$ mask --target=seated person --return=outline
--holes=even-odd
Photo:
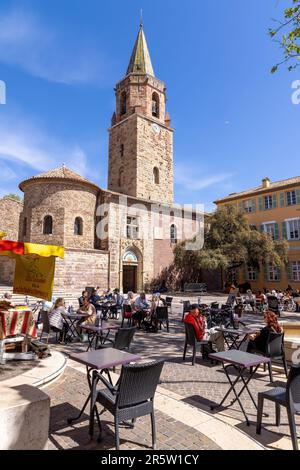
[[[91,303],[87,297],[84,297],[83,302],[83,307],[81,308],[76,312],[79,314],[83,314],[86,316],[82,318],[76,323],[76,330],[80,335],[81,331],[80,325],[84,323],[85,324],[95,324],[97,316],[95,306]]]
[[[263,294],[261,290],[260,289],[256,295],[256,300],[262,303],[263,304],[264,304],[266,300],[266,296]]]
[[[134,321],[135,325],[137,323],[140,329],[141,325],[141,322],[147,314],[149,310],[150,306],[150,305],[146,298],[146,295],[143,291],[136,299],[134,303],[134,312],[132,317]]]
[[[251,290],[249,289],[248,289],[245,296],[245,303],[251,306],[253,311],[255,310],[255,297]]]
[[[189,313],[184,317],[184,322],[192,324],[194,326],[195,334],[197,341],[207,340],[215,344],[217,348],[218,352],[225,350],[225,344],[224,337],[222,332],[215,331],[215,327],[208,330],[206,328],[206,319],[204,315],[200,311],[198,304],[193,304],[190,306]]]
[[[79,302],[79,307],[83,307],[83,301],[84,297],[87,297],[88,299],[89,295],[88,293],[85,289],[82,293],[81,298],[80,296],[78,300]]]
[[[96,306],[96,305],[100,300],[101,302],[101,297],[97,294],[97,290],[95,289],[93,289],[91,296],[89,300],[92,305]]]
[[[264,352],[266,348],[266,343],[268,336],[270,332],[278,333],[282,333],[283,329],[279,323],[278,324],[278,319],[276,314],[271,311],[267,311],[264,315],[264,319],[266,326],[258,333],[254,335],[249,335],[249,341],[247,347],[247,352],[258,351]]]
[[[67,311],[65,307],[65,302],[63,298],[57,298],[51,310],[50,308],[49,317],[49,322],[52,329],[57,332],[59,331],[60,332],[59,341],[62,341],[65,336],[67,332],[68,326],[62,315],[63,314],[67,314]]]

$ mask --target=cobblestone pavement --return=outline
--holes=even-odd
[[[163,329],[157,333],[149,333],[137,331],[131,352],[138,352],[145,360],[161,358],[166,359],[161,379],[160,387],[177,393],[183,401],[208,412],[225,421],[229,422],[261,442],[269,448],[280,448],[281,437],[290,438],[286,412],[282,409],[282,423],[280,427],[274,426],[275,418],[274,404],[266,402],[265,407],[270,416],[263,418],[263,425],[269,432],[263,431],[262,437],[256,436],[254,425],[246,426],[245,420],[238,404],[210,412],[210,404],[219,403],[230,386],[220,365],[214,365],[209,361],[203,361],[199,354],[195,366],[191,366],[190,355],[184,363],[182,357],[184,338],[184,329],[181,320],[182,306],[176,303],[170,316],[170,333]],[[68,369],[60,381],[46,389],[52,397],[51,422],[51,442],[54,447],[94,448],[95,444],[87,444],[83,442],[87,434],[87,420],[71,428],[66,426],[65,421],[66,416],[70,416],[79,409],[86,395],[86,387],[84,377],[77,376]],[[213,443],[193,429],[173,420],[163,413],[157,412],[158,434],[158,447],[165,449],[171,448],[176,449],[215,448]],[[145,446],[145,436],[150,440],[150,426],[149,417],[139,420],[134,430],[122,429],[121,434],[123,448],[140,448]],[[267,390],[275,386],[281,386],[285,384],[285,378],[280,371],[274,372],[275,384],[270,384],[268,374],[260,369],[249,384],[255,400],[259,391]],[[113,437],[111,415],[104,413],[104,419],[107,436],[99,448],[105,448],[113,446]],[[256,411],[250,398],[246,392],[242,397],[242,401],[251,422],[256,423]],[[68,346],[57,345],[55,347],[65,352],[84,350],[85,345],[79,344]],[[250,313],[245,316],[246,323],[262,322],[262,318]],[[298,320],[298,315],[284,313],[283,317],[292,320]],[[230,398],[225,405],[230,404]],[[300,418],[296,418],[299,425]]]
[[[101,415],[101,419],[103,430],[103,440],[99,444],[96,439],[98,431],[95,426],[95,440],[90,441],[88,435],[88,414],[83,415],[80,421],[70,426],[66,423],[68,418],[77,415],[88,393],[88,388],[84,374],[68,367],[61,379],[44,390],[51,396],[51,414],[49,446],[49,450],[62,449],[88,449],[95,450],[114,449],[114,426],[112,414],[106,412]],[[164,450],[174,449],[179,450],[218,450],[218,446],[204,435],[163,413],[156,411],[157,443],[157,449]],[[123,424],[120,428],[120,450],[131,449],[151,449],[151,431],[150,416],[138,419],[134,428],[130,429]]]

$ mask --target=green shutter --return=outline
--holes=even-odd
[[[296,189],[295,194],[296,192],[296,204],[300,204],[300,189]]]
[[[244,206],[243,202],[239,202],[238,205],[238,210],[242,212],[244,212]]]
[[[281,279],[281,268],[279,267],[277,267],[278,275],[278,281],[282,280]]]
[[[251,203],[252,201],[252,212],[256,212],[256,199],[252,199]]]
[[[289,282],[290,281],[294,280],[293,279],[292,276],[293,278],[292,273],[292,264],[293,263],[289,262],[286,267],[287,274]]]
[[[263,233],[265,233],[264,226],[264,224],[261,224],[260,227],[260,231]]]
[[[279,227],[278,223],[275,223],[274,226],[274,239],[277,240],[279,239]]]
[[[264,210],[263,197],[260,196],[259,199],[259,210],[262,211]]]
[[[281,208],[285,207],[285,194],[286,193],[282,192],[280,194],[280,206]]]
[[[299,218],[297,222],[298,226],[298,241],[300,238],[300,220]]]
[[[277,208],[277,194],[273,194],[272,197],[272,208]]]
[[[269,282],[268,275],[268,263],[264,265],[264,278],[266,282]]]
[[[285,221],[283,222],[282,223],[282,237],[283,239],[287,239],[288,238],[287,235],[287,226]]]

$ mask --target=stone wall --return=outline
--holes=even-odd
[[[5,198],[0,199],[0,231],[6,232],[7,236],[6,235],[5,239],[10,240],[19,240],[19,235],[20,215],[23,209],[23,203],[15,200],[8,197],[3,197]],[[14,269],[15,261],[9,258],[4,257],[0,255],[0,283],[2,284],[11,286],[13,281]]]
[[[73,293],[78,292],[78,297],[86,286],[99,286],[103,290],[108,289],[109,253],[103,251],[97,250],[65,249],[65,259],[63,260],[57,258],[56,262],[54,290],[60,290],[66,293]]]
[[[22,215],[22,219],[27,218],[27,231],[23,241],[85,249],[94,249],[95,245],[95,215],[98,191],[97,193],[97,188],[90,187],[79,182],[69,181],[50,181],[48,182],[34,181],[27,183],[24,189],[24,211]],[[52,216],[53,220],[53,233],[50,235],[43,235],[43,220],[46,215]],[[83,222],[83,235],[74,235],[74,225],[76,217],[80,217]]]
[[[7,235],[5,238],[9,240],[19,240],[19,233],[20,215],[23,209],[23,203],[15,200],[8,197],[3,197],[5,198],[0,199],[0,231],[4,231]]]

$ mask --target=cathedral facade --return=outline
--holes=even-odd
[[[145,290],[164,268],[172,262],[176,244],[185,239],[191,238],[198,230],[203,215],[193,210],[185,210],[174,202],[173,149],[173,132],[170,117],[166,110],[166,88],[164,83],[155,76],[142,25],[141,25],[125,77],[115,86],[116,105],[109,131],[109,159],[108,190],[103,189],[64,166],[25,180],[19,186],[25,195],[23,205],[0,199],[1,230],[6,231],[11,239],[29,242],[65,246],[65,260],[56,260],[55,287],[68,292],[78,292],[87,286],[99,286],[104,289],[117,288],[124,292]],[[0,259],[0,283],[11,283],[13,271],[10,260]],[[5,212],[8,205],[14,208],[10,210],[10,225],[14,220],[14,226],[7,230]]]

